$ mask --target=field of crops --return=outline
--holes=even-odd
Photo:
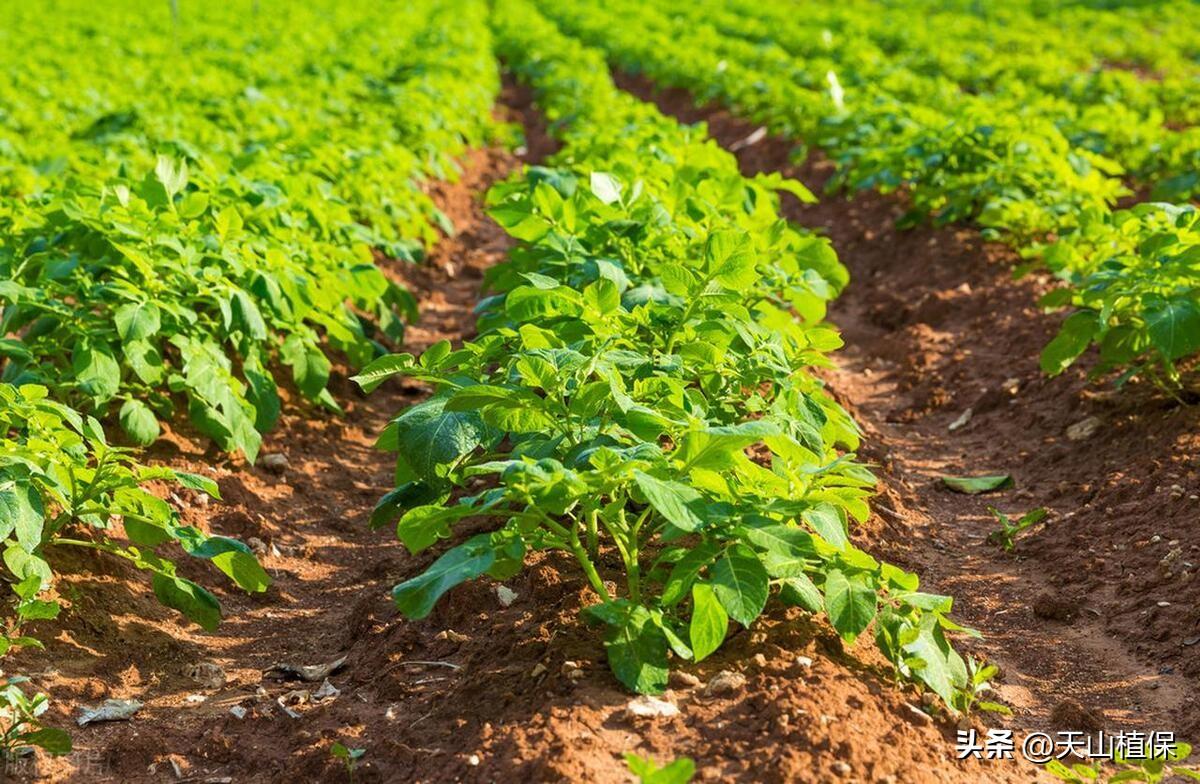
[[[0,779],[67,782],[482,781],[1092,782],[1200,781],[1200,577],[1200,63],[1200,25],[1192,5],[1155,0],[608,0],[385,0],[370,4],[317,0],[37,0],[0,6],[0,511],[4,616],[0,634]]]

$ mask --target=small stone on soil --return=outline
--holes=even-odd
[[[669,677],[669,684],[674,687],[683,689],[687,689],[699,687],[702,682],[698,677],[690,673],[680,670],[671,670]]]
[[[272,453],[262,456],[262,464],[263,468],[273,473],[280,474],[284,472],[289,466],[288,458],[284,455],[279,453]]]
[[[909,715],[911,720],[920,725],[925,725],[932,724],[933,720],[931,716],[917,707],[909,703],[904,703],[909,711]]]
[[[740,673],[733,671],[726,670],[720,672],[709,681],[705,691],[707,695],[711,696],[731,693],[742,690],[746,683],[746,677]]]
[[[969,407],[947,427],[949,431],[953,432],[963,427],[969,423],[973,414],[973,409]]]
[[[803,669],[810,669],[814,663],[813,659],[807,656],[800,655],[796,657],[796,665]]]
[[[500,585],[495,587],[495,590],[498,600],[502,606],[506,608],[512,605],[517,598],[518,594],[507,587],[508,586]]]
[[[1098,418],[1093,416],[1084,419],[1067,427],[1066,434],[1069,441],[1080,441],[1089,438],[1097,432],[1102,422]]]
[[[225,671],[219,665],[209,662],[199,662],[188,669],[187,675],[205,689],[218,689],[225,685],[227,678]]]
[[[630,720],[640,718],[669,718],[679,715],[679,708],[672,703],[662,699],[648,695],[642,695],[630,701],[626,706],[623,714],[625,718]]]

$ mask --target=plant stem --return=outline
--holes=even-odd
[[[593,589],[606,602],[611,601],[611,596],[608,592],[593,563],[589,557],[576,532],[572,532],[570,543],[572,551],[579,562]]]
[[[587,520],[587,535],[588,549],[593,557],[598,557],[598,525],[597,521],[598,509],[593,509],[588,513]]]

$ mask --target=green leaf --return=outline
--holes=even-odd
[[[40,557],[32,554],[18,544],[14,544],[5,549],[3,556],[4,562],[12,574],[22,581],[36,575],[40,582],[40,589],[49,588],[53,580],[53,575],[48,563]]]
[[[748,234],[744,232],[731,230],[719,230],[709,235],[705,247],[705,258],[710,276],[725,288],[737,290],[748,289],[756,283],[759,277],[756,267],[756,259],[752,243]]]
[[[10,479],[4,480],[0,474],[0,528],[6,537],[14,530],[20,547],[27,553],[33,553],[41,543],[45,511],[40,493],[32,483]],[[13,573],[23,579],[27,575],[14,568]]]
[[[209,203],[209,199],[208,195],[200,192],[191,192],[182,200],[178,208],[178,212],[181,217],[187,219],[194,219],[200,216],[207,210]]]
[[[53,755],[62,755],[70,753],[73,747],[70,735],[61,729],[49,727],[40,728],[20,735],[21,742],[32,746],[36,746]]]
[[[784,524],[778,524],[758,527],[746,526],[739,528],[738,533],[744,541],[765,552],[761,559],[769,575],[778,578],[790,577],[803,575],[818,559],[815,542],[811,534],[797,527]]]
[[[594,309],[604,316],[615,312],[621,307],[620,291],[614,282],[606,278],[601,278],[586,287],[583,291],[583,300],[586,305]]]
[[[1169,361],[1188,356],[1200,350],[1200,309],[1195,302],[1188,299],[1181,298],[1176,300],[1163,301],[1146,310],[1144,317],[1150,339],[1159,352]]]
[[[637,485],[655,511],[679,529],[690,532],[697,530],[704,524],[704,499],[696,490],[689,486],[678,482],[661,480],[640,471],[635,471],[634,475]]]
[[[162,185],[169,199],[172,199],[186,187],[188,180],[188,174],[186,162],[181,161],[177,163],[167,156],[158,155],[155,171],[155,177]]]
[[[866,629],[876,614],[878,597],[874,588],[866,583],[857,575],[849,578],[839,570],[831,570],[826,574],[825,587],[825,609],[831,624],[845,640],[852,642]]]
[[[129,399],[122,405],[118,416],[120,425],[133,443],[142,446],[152,444],[160,435],[159,423],[153,411],[142,401],[135,399]]]
[[[702,582],[695,582],[692,587],[693,608],[689,628],[689,638],[695,661],[699,662],[718,649],[724,640],[728,629],[728,616],[721,602],[717,597],[712,586]]]
[[[1088,347],[1099,329],[1099,325],[1095,314],[1089,311],[1080,311],[1067,318],[1059,332],[1043,350],[1040,360],[1042,370],[1050,375],[1057,375],[1073,363]]]
[[[119,391],[121,379],[121,370],[112,350],[106,343],[83,339],[76,344],[72,354],[72,370],[76,381],[82,391],[100,403],[106,402]]]
[[[695,771],[694,761],[686,757],[679,758],[662,767],[656,765],[648,759],[639,757],[635,754],[627,753],[625,758],[628,769],[638,778],[639,784],[688,784],[694,775]]]
[[[645,694],[657,694],[666,689],[669,672],[667,639],[663,632],[653,620],[644,606],[634,606],[624,617],[624,622],[609,628],[605,641],[607,657],[611,669],[620,682],[635,692]]]
[[[663,592],[660,600],[663,607],[674,606],[687,595],[693,583],[703,569],[713,562],[720,550],[719,545],[705,541],[687,551],[679,561],[675,563],[663,587]]]
[[[309,399],[315,399],[325,388],[328,381],[331,365],[329,361],[317,347],[306,344],[295,335],[291,335],[284,343],[281,349],[281,356],[286,364],[292,367],[294,382],[302,394]]]
[[[418,553],[432,545],[440,539],[450,537],[450,525],[473,513],[473,509],[469,506],[459,505],[446,506],[438,504],[413,507],[403,515],[397,525],[397,536],[411,553]]]
[[[394,375],[401,374],[415,366],[414,358],[410,353],[386,355],[370,363],[351,379],[360,386],[364,392],[370,393],[387,379]]]
[[[254,556],[236,549],[232,549],[212,557],[212,562],[241,588],[246,591],[254,593],[264,592],[269,586],[272,581]]]
[[[955,689],[965,687],[968,677],[965,663],[947,641],[935,615],[930,614],[922,617],[920,632],[914,640],[902,646],[906,656],[918,659],[922,665],[915,669],[915,675],[948,703],[952,704]]]
[[[824,608],[824,600],[819,590],[807,575],[802,574],[782,580],[780,599],[788,605],[798,606],[812,613],[821,612]]]
[[[757,421],[735,426],[711,428],[706,430],[689,430],[671,457],[682,463],[681,471],[685,472],[695,469],[706,469],[720,472],[734,468],[740,458],[744,458],[743,450],[767,436],[777,434],[778,428],[768,423]]]
[[[400,611],[409,619],[420,619],[429,615],[438,600],[445,592],[467,580],[473,579],[487,572],[496,560],[496,552],[490,541],[491,534],[481,534],[448,551],[440,557],[422,574],[397,585],[392,592],[393,600]]]
[[[159,331],[161,323],[160,311],[153,302],[139,302],[123,305],[114,312],[114,322],[121,340],[125,342],[143,340],[155,334]]]
[[[192,473],[180,471],[174,471],[173,474],[177,482],[187,488],[203,492],[213,498],[220,499],[221,497],[218,484],[210,478],[200,475]]]
[[[210,592],[186,579],[155,573],[152,578],[152,587],[160,602],[182,613],[185,617],[199,625],[207,631],[213,631],[219,626],[221,619],[221,609],[218,601]]]
[[[717,561],[711,570],[713,589],[728,615],[743,626],[749,626],[765,607],[769,591],[769,578],[766,570],[753,550],[744,545],[736,545],[727,551],[726,555]]]
[[[398,483],[415,479],[433,479],[442,476],[449,467],[491,437],[492,433],[476,412],[448,412],[444,410],[446,398],[432,398],[407,410],[392,421],[398,451],[397,464]]]
[[[849,544],[846,519],[835,506],[825,503],[821,503],[816,506],[802,513],[801,517],[807,523],[829,544],[839,550],[845,549]]]
[[[612,175],[602,172],[593,172],[590,176],[590,187],[593,193],[605,204],[612,204],[620,201],[621,195],[621,185]]]
[[[974,495],[1010,487],[1014,484],[1011,475],[987,475],[972,477],[961,477],[945,476],[941,477],[944,484],[952,490],[965,494]]]

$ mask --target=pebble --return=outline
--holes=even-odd
[[[914,720],[917,724],[924,725],[932,724],[933,719],[929,714],[910,703],[905,703],[910,712],[910,718]]]
[[[700,686],[703,682],[698,677],[690,673],[680,670],[671,670],[669,680],[670,685],[677,688],[695,688]]]
[[[498,600],[502,606],[506,608],[512,605],[517,598],[518,594],[504,585],[497,585],[495,590]]]
[[[679,715],[679,710],[677,706],[668,701],[648,695],[641,695],[626,704],[623,715],[627,719],[650,718],[669,718]]]
[[[733,671],[726,670],[720,672],[710,680],[705,690],[706,694],[710,696],[731,693],[742,690],[746,683],[746,677],[740,673]]]
[[[467,759],[467,764],[473,767],[477,767],[481,764],[481,760],[478,754],[470,754]]]
[[[841,776],[849,776],[852,772],[852,768],[848,763],[841,761],[835,761],[832,765],[833,770]]]
[[[263,468],[277,474],[283,473],[289,466],[289,462],[287,457],[280,453],[270,453],[262,456],[262,464]]]
[[[224,686],[227,680],[226,672],[219,665],[209,662],[199,662],[188,669],[187,675],[202,687],[209,689],[218,689]]]
[[[804,669],[810,669],[814,663],[813,659],[807,656],[800,655],[796,657],[796,665]]]
[[[1088,417],[1070,426],[1066,430],[1066,435],[1069,441],[1078,441],[1086,439],[1090,437],[1096,433],[1102,423],[1098,418],[1094,417]]]

